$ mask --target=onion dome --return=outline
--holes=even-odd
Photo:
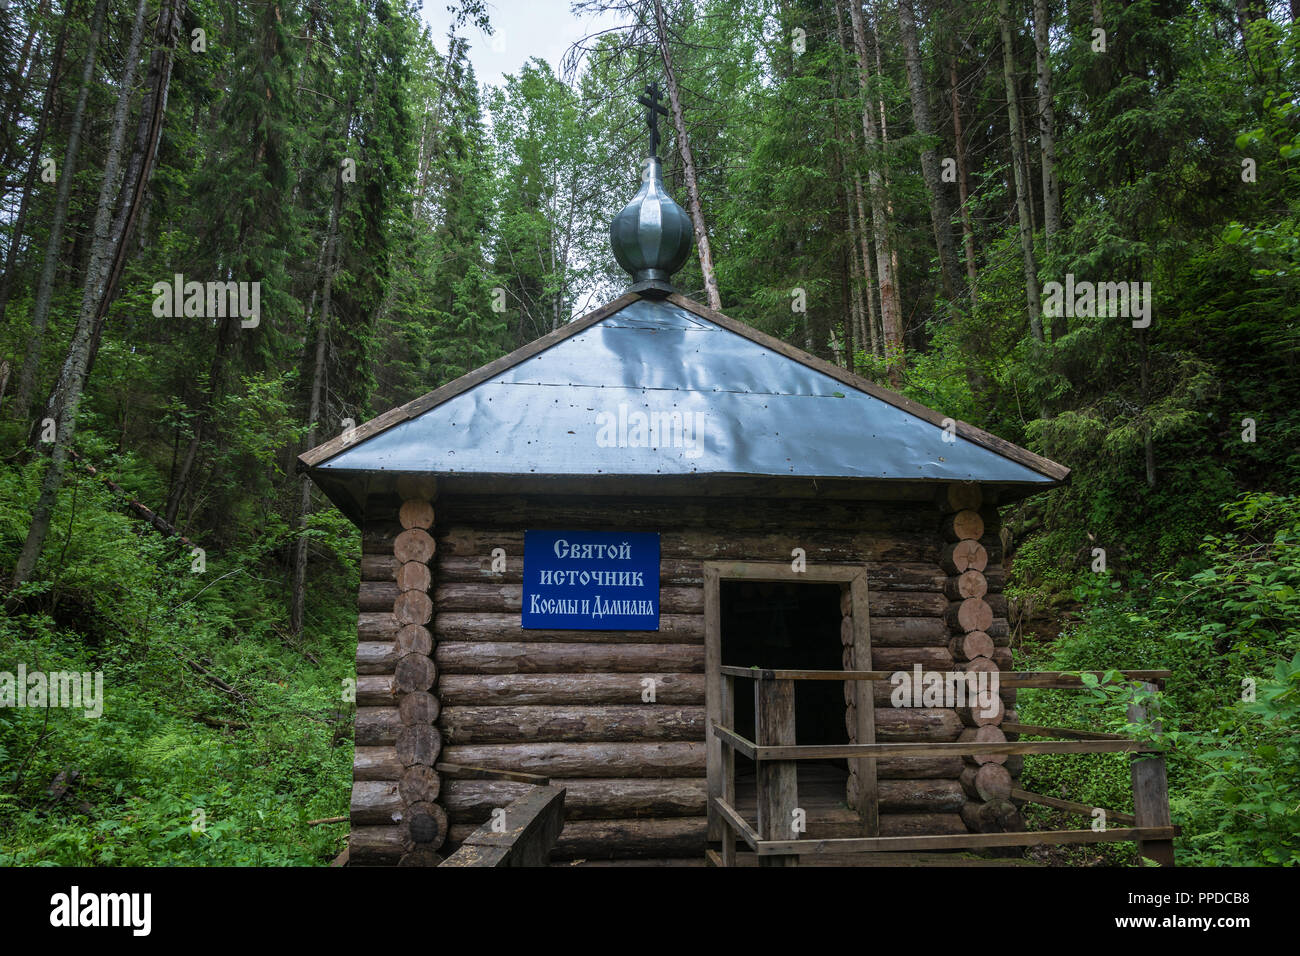
[[[645,161],[642,187],[633,199],[612,221],[610,229],[614,255],[619,264],[632,275],[634,291],[660,290],[666,292],[672,291],[669,281],[672,275],[682,267],[692,250],[693,234],[690,218],[666,191],[662,178],[662,164],[656,156]]]
[[[668,281],[689,257],[693,239],[690,218],[663,186],[663,165],[657,156],[650,156],[642,171],[641,189],[610,224],[610,240],[614,246],[614,256],[622,267],[632,274],[633,290],[658,289],[671,291]]]

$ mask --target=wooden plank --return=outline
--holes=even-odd
[[[722,747],[722,798],[728,806],[735,806],[736,800],[735,750],[730,747]],[[735,728],[735,699],[736,687],[734,678],[726,676],[723,680],[720,723],[724,729]],[[736,864],[736,850],[735,835],[730,828],[723,826],[721,836],[721,848],[720,865],[731,867]]]
[[[438,772],[456,780],[467,780],[510,781],[539,786],[546,786],[551,782],[548,777],[540,775],[443,762],[438,762],[435,767]]]
[[[893,676],[894,671],[856,670],[771,669],[756,667],[742,667],[731,665],[721,666],[721,673],[729,676],[764,681],[779,680],[826,680],[841,681],[850,680],[887,681]]]
[[[558,705],[443,707],[439,723],[448,744],[509,743],[527,740],[577,742],[626,741],[687,741],[704,739],[706,727],[704,707],[640,703],[631,705],[562,706]]]
[[[1157,839],[1172,840],[1179,832],[1179,827],[1148,827],[1116,828],[1100,831],[1082,830],[1010,832],[1006,833],[926,835],[870,838],[840,838],[821,840],[774,841],[759,841],[756,853],[760,855],[843,853],[953,849],[977,849],[994,847],[1107,843]]]
[[[664,496],[624,496],[606,501],[588,491],[577,495],[469,495],[442,502],[441,510],[447,518],[438,535],[458,533],[465,524],[476,530],[474,541],[482,542],[484,532],[500,528],[503,534],[478,555],[490,554],[492,546],[515,550],[515,539],[504,535],[544,522],[555,527],[580,526],[591,530],[653,528],[670,538],[670,548],[660,550],[663,558],[727,559],[724,541],[703,541],[699,531],[722,526],[735,535],[760,540],[763,550],[744,559],[762,563],[751,575],[770,569],[779,574],[782,567],[799,580],[828,562],[813,559],[823,545],[809,541],[807,572],[794,572],[790,566],[790,535],[799,530],[839,530],[896,542],[910,541],[923,534],[934,536],[934,517],[932,507],[867,500],[852,502],[815,500],[789,500],[772,493],[740,502],[725,503],[696,493],[671,498]],[[369,551],[380,534],[391,533],[391,525],[376,525],[362,545]],[[926,552],[938,556],[942,543],[931,540]],[[693,542],[688,554],[672,543]]]
[[[1005,722],[1000,725],[1004,732],[1046,737],[1089,740],[1119,740],[1128,739],[1120,735],[1049,726]]]
[[[444,707],[499,705],[506,706],[552,704],[641,704],[647,687],[642,683],[648,678],[654,681],[655,703],[662,705],[703,705],[705,701],[705,678],[703,674],[643,673],[613,674],[443,674],[438,681],[438,695]]]
[[[1131,766],[1131,775],[1136,821],[1140,828],[1167,828],[1171,823],[1165,762],[1163,755],[1133,759]],[[1138,840],[1138,853],[1162,866],[1173,866],[1175,862],[1172,839],[1152,836]],[[1128,720],[1134,724],[1143,724],[1149,720],[1155,733],[1159,734],[1163,728],[1157,712],[1149,714],[1144,706],[1132,702],[1127,709]],[[1155,684],[1143,682],[1142,689],[1150,694],[1156,691]]]
[[[1091,817],[1093,812],[1097,808],[1090,805],[1048,796],[1013,788],[1010,794],[1011,799],[1042,805],[1066,811],[1079,813]],[[1132,825],[1136,824],[1136,818],[1131,815],[1117,811],[1105,810],[1107,822],[1112,820],[1122,823]]]
[[[762,840],[778,840],[791,835],[795,811],[799,807],[797,788],[797,765],[791,761],[766,761],[757,764],[757,830]],[[794,682],[789,680],[760,681],[754,685],[755,703],[755,732],[759,747],[790,746],[796,743],[795,698]],[[766,866],[792,866],[798,861],[789,856],[773,858]]]
[[[568,644],[439,642],[435,649],[435,660],[440,674],[593,673],[638,673],[643,675],[659,673],[701,673],[705,667],[705,649],[697,646],[673,644]]]
[[[491,821],[472,833],[462,841],[462,846],[505,847],[510,851],[504,865],[513,867],[544,866],[549,860],[549,855],[563,827],[563,810],[565,791],[561,786],[536,787],[504,808],[504,829],[497,830]]]
[[[651,530],[660,532],[661,560],[678,559],[693,561],[763,561],[790,553],[789,529],[779,533],[768,530],[775,521],[786,528],[790,501],[780,501],[781,508],[763,525],[748,531],[734,527],[738,517],[750,514],[754,501],[732,502],[701,498],[702,517],[684,517],[662,501],[656,513],[630,517],[623,506],[626,499],[611,497],[605,500],[587,495],[573,502],[573,519],[591,530]],[[937,566],[942,545],[933,531],[933,515],[927,515],[926,532],[902,532],[893,527],[896,516],[882,517],[882,527],[874,531],[863,527],[856,510],[846,518],[837,519],[824,515],[818,502],[818,520],[806,543],[809,566],[843,563],[866,569],[874,583],[896,566],[922,564]],[[495,500],[478,494],[443,503],[442,511],[457,523],[441,525],[436,538],[438,561],[449,555],[481,558],[497,546],[522,555],[524,533],[519,527],[543,521],[560,527],[569,524],[554,514],[551,500],[534,495],[524,499],[529,505],[514,525],[494,512]],[[378,552],[391,555],[392,538],[400,526],[368,523],[362,540],[363,554]],[[994,564],[1001,547],[992,541],[985,548]],[[459,512],[472,509],[474,513],[462,516]]]
[[[439,642],[499,643],[624,644],[683,644],[704,646],[704,620],[701,614],[678,615],[660,613],[659,631],[610,631],[539,629],[526,630],[521,627],[519,613],[459,612],[438,612],[433,622],[433,633]]]
[[[734,807],[720,798],[715,798],[712,802],[719,815],[728,822],[732,832],[740,836],[749,846],[753,850],[757,850],[758,840],[758,834],[749,825]]]
[[[511,851],[510,847],[498,846],[486,846],[464,845],[441,863],[438,867],[507,867]]]
[[[849,585],[853,635],[853,668],[869,671],[873,669],[873,649],[871,643],[868,582],[866,574],[860,572],[854,576]],[[853,758],[851,763],[858,781],[858,811],[863,823],[863,836],[879,836],[879,792],[876,760],[871,757]],[[858,743],[876,744],[876,720],[872,682],[854,681],[856,733]]]
[[[975,754],[1071,754],[1094,753],[1148,753],[1153,751],[1133,740],[1105,741],[1016,741],[1003,744],[970,742],[881,743],[867,745],[806,745],[753,747],[753,759],[759,762],[768,761],[844,759],[864,756],[883,757],[940,756]]]
[[[534,742],[513,744],[461,745],[448,747],[443,755],[449,763],[499,768],[546,775],[552,778],[650,777],[655,778],[702,777],[705,773],[705,743],[701,741],[653,743],[552,743]]]
[[[518,546],[502,547],[506,552],[506,567],[504,571],[492,571],[494,561],[489,550],[473,555],[439,554],[437,562],[437,578],[440,583],[481,583],[518,584],[522,582],[523,570],[522,537]],[[874,592],[916,592],[943,593],[949,577],[932,563],[922,562],[869,561],[860,565],[867,571]],[[660,585],[670,587],[692,586],[699,589],[703,585],[702,558],[667,557],[660,560]],[[392,555],[366,555],[362,559],[362,581],[394,583],[396,571]]]
[[[678,817],[662,819],[579,820],[567,823],[551,854],[553,859],[582,859],[644,857],[657,858],[681,856],[702,860],[707,846],[707,819],[702,815],[698,817]]]
[[[661,818],[705,815],[707,803],[705,781],[702,777],[657,779],[637,778],[566,778],[550,781],[566,790],[565,805],[565,820],[605,819],[643,817]],[[503,807],[527,792],[528,784],[506,780],[484,779],[452,779],[445,784],[441,799],[452,823],[483,822],[495,807]]]
[[[809,563],[803,571],[794,571],[790,562],[737,561],[729,562],[707,562],[723,579],[761,582],[826,583],[848,583],[860,572],[859,568],[840,565],[821,565]]]
[[[567,822],[551,853],[552,861],[645,858],[659,859],[686,856],[702,863],[707,845],[706,837],[707,823],[703,815],[696,817],[678,817],[666,819],[583,820]],[[452,828],[450,839],[455,845],[475,829],[464,824]]]
[[[870,670],[855,670],[851,671],[749,668],[727,665],[722,672],[733,676],[762,680],[850,680],[889,681],[896,671]],[[1100,678],[1106,673],[1102,671],[1086,672],[1001,672],[999,679],[1002,687],[1049,687],[1072,688],[1082,687],[1081,674],[1090,673]],[[1134,671],[1122,672],[1125,679],[1140,680],[1164,679],[1173,675],[1171,671],[1160,670],[1156,671]]]
[[[720,574],[715,562],[703,562],[704,588],[704,666],[706,678],[706,727],[717,728],[721,727],[723,691],[722,682],[724,669],[721,664],[721,615]],[[707,790],[710,799],[708,813],[708,840],[715,841],[723,839],[723,829],[713,810],[713,799],[723,795],[723,750],[720,739],[713,734],[706,734]]]
[[[736,750],[745,756],[753,759],[756,749],[754,743],[746,738],[742,737],[733,731],[720,725],[714,725],[712,737],[720,741],[726,741]]]

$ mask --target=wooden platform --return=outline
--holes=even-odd
[[[800,807],[806,811],[808,829],[803,839],[827,839],[862,836],[861,822],[858,813],[846,804],[847,771],[829,764],[809,763],[798,767],[798,795]],[[746,773],[738,766],[736,788],[737,800],[736,807],[751,825],[757,821],[756,780],[752,771]]]
[[[968,854],[934,852],[930,853],[881,853],[808,856],[801,862],[800,866],[829,867],[990,867],[1045,866],[1039,862],[1017,858],[1004,859],[979,857]],[[550,866],[614,867],[703,867],[709,865],[705,858],[680,858],[676,859],[639,859],[556,862]],[[743,867],[757,867],[757,857],[751,852],[744,852],[737,855],[737,865]]]
[[[861,835],[859,816],[845,803],[847,771],[829,764],[808,763],[798,766],[798,793],[800,806],[807,811],[808,839],[829,839]],[[973,867],[1041,866],[1038,862],[1017,858],[996,858],[956,852],[899,852],[882,853],[810,855],[801,859],[801,866],[828,867]],[[597,860],[584,860],[551,863],[552,866],[616,867],[702,867],[708,865],[707,857]],[[756,819],[756,788],[754,774],[738,767],[737,788],[737,807],[751,823]],[[738,852],[737,863],[743,867],[758,867],[757,856],[751,852]]]

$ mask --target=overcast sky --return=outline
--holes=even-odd
[[[516,73],[529,58],[536,56],[548,61],[558,73],[562,56],[573,42],[596,31],[617,24],[616,17],[580,18],[570,13],[570,0],[488,0],[487,7],[494,33],[490,38],[472,25],[463,26],[459,32],[470,44],[469,56],[479,82],[499,85],[505,75]],[[446,9],[447,0],[424,0],[422,16],[431,27],[437,47],[445,53],[447,30],[453,19]]]

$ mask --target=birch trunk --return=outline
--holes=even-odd
[[[26,231],[26,221],[30,206],[30,199],[44,142],[45,132],[49,125],[63,60],[68,23],[68,15],[74,11],[74,5],[70,3],[65,13],[56,45],[33,141],[18,210],[13,230],[6,253],[3,278],[0,282],[0,321],[3,319],[14,285],[18,250]]]
[[[858,61],[860,90],[863,96],[862,121],[865,145],[869,160],[868,189],[872,211],[873,235],[879,284],[883,348],[886,353],[892,352],[890,378],[895,385],[902,381],[900,369],[896,362],[901,364],[903,353],[901,309],[893,279],[887,203],[880,166],[880,140],[874,116],[875,104],[871,90],[869,62],[862,11],[856,0],[847,0],[855,49]]]
[[[1023,130],[1016,94],[1015,73],[1008,0],[998,0],[998,13],[1003,55],[1003,70],[1011,138],[1011,150],[1018,220],[1026,286],[1026,298],[1031,332],[1037,341],[1044,342],[1041,302],[1038,287],[1033,248],[1033,235],[1028,207],[1027,176],[1023,161],[1025,149]]]
[[[16,419],[25,418],[32,400],[48,321],[55,277],[59,263],[69,200],[77,164],[86,108],[108,0],[97,0],[92,17],[79,88],[61,168],[57,169],[58,186],[33,307],[27,350],[19,373],[11,412]]]
[[[56,438],[25,541],[15,566],[12,583],[18,587],[30,578],[46,538],[76,428],[76,414],[85,383],[95,330],[106,312],[125,257],[128,240],[151,176],[164,116],[172,64],[184,9],[184,0],[166,0],[159,13],[141,117],[123,185],[124,202],[110,230],[108,224],[111,192],[106,174],[95,219],[95,231],[76,328],[49,407],[56,412]]]
[[[317,323],[313,362],[313,371],[308,413],[307,448],[313,447],[317,442],[326,367],[328,334],[332,310],[332,285],[339,261],[338,236],[343,199],[343,182],[341,166],[336,173],[321,280],[321,308]],[[291,634],[301,635],[305,614],[305,594],[308,557],[308,540],[305,536],[311,505],[312,480],[304,475],[300,481],[298,522],[298,536],[294,546],[293,576],[290,625]],[[354,107],[354,99],[350,95],[345,112],[344,135],[347,140]]]
[[[653,0],[659,51],[664,68],[672,118],[683,163],[683,172],[688,192],[689,209],[695,234],[698,255],[710,307],[720,311],[722,307],[709,240],[703,215],[695,164],[688,137],[667,35],[667,24],[661,0]]]
[[[931,220],[940,266],[941,278],[945,296],[951,301],[955,299],[959,285],[949,212],[943,193],[936,147],[930,144],[921,153],[922,174],[928,193]],[[917,133],[931,141],[935,136],[926,90],[916,26],[915,12],[912,0],[898,0],[899,22],[914,123]]]
[[[1034,15],[1038,105],[1038,122],[1042,170],[1044,228],[1047,250],[1052,249],[1052,239],[1061,229],[1061,203],[1055,144],[1055,127],[1051,80],[1048,8],[1047,0],[1033,0]]]
[[[954,136],[963,237],[969,296],[973,308],[977,303],[977,276],[974,235],[969,208],[969,187],[961,113],[956,54],[950,57],[950,83]]]

